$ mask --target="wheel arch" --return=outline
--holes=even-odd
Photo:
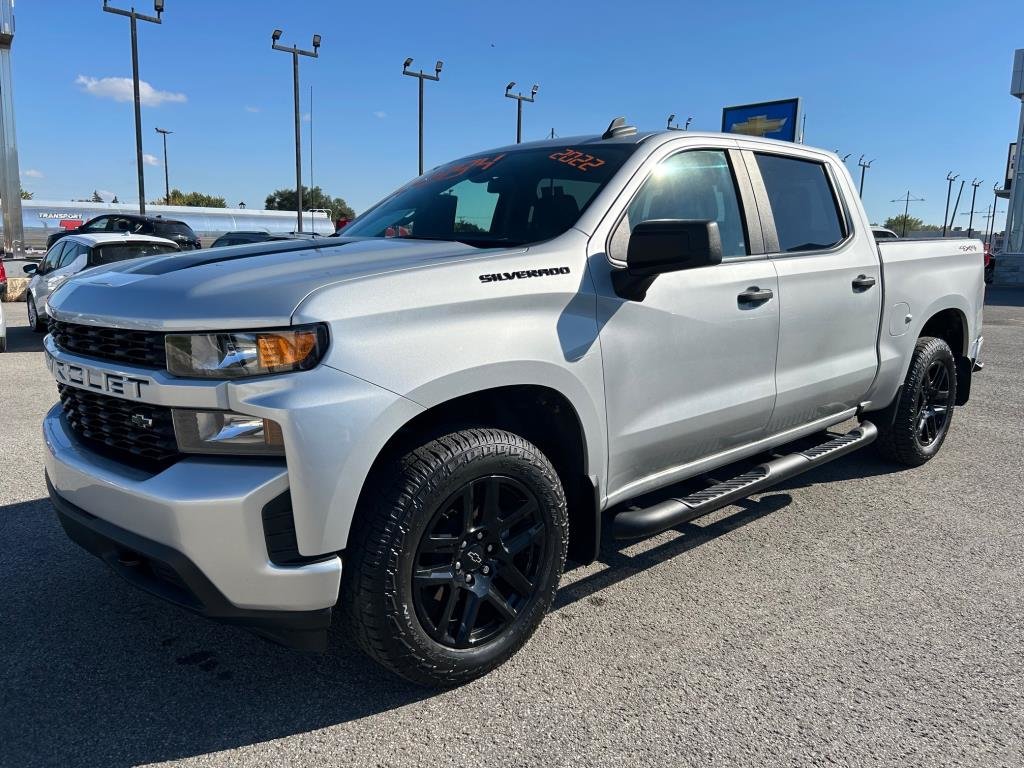
[[[587,564],[596,558],[600,538],[601,508],[596,479],[593,438],[586,425],[587,418],[565,393],[551,386],[532,383],[518,383],[468,391],[434,403],[408,420],[393,433],[377,454],[361,490],[357,510],[364,508],[363,499],[382,467],[410,446],[419,445],[443,433],[463,428],[484,426],[504,429],[518,434],[536,445],[551,461],[558,473],[567,497],[570,529],[569,558]]]

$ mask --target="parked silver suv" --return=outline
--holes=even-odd
[[[69,234],[60,239],[49,249],[39,265],[29,264],[22,268],[26,274],[31,276],[26,296],[29,324],[36,332],[45,330],[47,317],[46,302],[51,292],[71,277],[91,268],[139,257],[174,253],[180,250],[177,244],[167,239],[145,235],[117,234]]]

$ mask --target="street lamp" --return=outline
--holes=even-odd
[[[164,162],[165,172],[165,205],[170,205],[169,186],[168,156],[167,153],[167,135],[173,133],[172,131],[156,127],[155,130],[162,135],[163,141]]]
[[[145,215],[145,197],[142,140],[140,85],[138,59],[137,32],[137,21],[140,20],[157,24],[162,24],[162,13],[164,9],[164,0],[154,0],[155,17],[139,13],[132,7],[129,11],[113,7],[108,4],[108,0],[104,0],[103,11],[129,17],[130,21],[132,56],[135,124],[138,184],[139,196],[139,208],[140,214]]]
[[[439,81],[439,76],[443,66],[443,60],[436,60],[435,71],[433,75],[421,71],[417,72],[408,70],[414,60],[411,56],[404,60],[402,74],[420,79],[418,89],[419,95],[418,103],[419,107],[418,130],[418,163],[419,175],[422,175],[424,169],[423,156],[424,99],[424,80]]]
[[[968,238],[972,237],[973,229],[973,218],[975,205],[975,201],[978,187],[984,182],[975,178],[972,182],[972,195],[971,208],[969,220]]]
[[[272,33],[272,49],[290,53],[293,59],[294,115],[295,137],[295,154],[297,209],[297,232],[303,232],[303,223],[302,219],[303,201],[301,170],[301,149],[299,85],[299,55],[318,58],[318,51],[321,44],[321,36],[317,34],[312,35],[312,51],[303,50],[294,45],[289,47],[278,43],[283,33],[281,29],[275,29]]]
[[[668,116],[666,130],[676,130],[687,131],[694,117],[688,117],[683,127],[679,128],[678,123],[673,124],[675,120],[676,116],[674,113]]]
[[[534,103],[536,95],[539,89],[539,85],[535,84],[533,85],[529,96],[525,96],[521,93],[515,94],[511,93],[511,89],[517,84],[513,81],[506,86],[505,93],[505,97],[517,100],[517,119],[516,142],[517,144],[521,143],[522,137],[522,106],[524,102]]]
[[[955,175],[950,171],[946,178],[949,183],[948,185],[947,194],[946,207],[944,217],[944,222],[942,236],[945,237],[947,233],[947,222],[949,215],[949,205],[951,197],[951,190],[953,182],[959,177],[959,174]]]

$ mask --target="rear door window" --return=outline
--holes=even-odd
[[[178,252],[179,249],[173,246],[159,243],[111,243],[94,247],[89,258],[89,267],[98,266],[136,258]]]
[[[824,165],[817,162],[775,155],[757,154],[756,159],[769,201],[781,252],[788,253],[826,250],[840,243],[845,236],[838,204]]]

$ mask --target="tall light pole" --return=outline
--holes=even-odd
[[[863,190],[866,170],[871,167],[871,164],[875,161],[873,159],[865,163],[864,160],[864,155],[861,155],[858,161],[858,165],[861,169],[861,172],[859,188],[859,196],[863,199]]]
[[[165,205],[170,205],[169,186],[168,153],[167,155],[167,135],[168,135],[174,132],[172,131],[156,127],[155,130],[162,135],[163,143],[164,164],[165,172]]]
[[[522,140],[522,106],[524,102],[534,103],[536,95],[539,89],[539,85],[535,84],[533,85],[529,96],[525,96],[521,93],[515,94],[511,93],[511,89],[517,84],[513,81],[506,86],[505,93],[505,97],[517,100],[517,118],[516,141],[518,145]]]
[[[947,233],[947,223],[949,216],[949,205],[951,197],[951,191],[953,182],[957,179],[959,175],[954,175],[951,170],[946,177],[948,183],[947,196],[942,235],[944,238]]]
[[[129,11],[113,7],[108,4],[108,0],[104,0],[103,11],[129,17],[130,21],[133,75],[134,105],[139,203],[139,213],[145,215],[145,197],[141,118],[140,82],[139,73],[137,37],[137,21],[140,20],[157,24],[162,24],[162,13],[164,9],[164,0],[154,0],[155,17],[137,13],[133,6]]]
[[[318,58],[318,50],[321,44],[321,36],[317,34],[312,35],[312,51],[303,50],[294,45],[289,47],[277,43],[283,34],[280,29],[275,29],[272,34],[272,49],[292,54],[293,64],[294,125],[295,137],[295,152],[297,216],[297,232],[303,232],[303,218],[301,152],[301,136],[300,125],[301,121],[299,93],[299,56]]]
[[[955,219],[965,183],[965,179],[962,179],[958,192],[958,194],[954,204],[952,213],[949,220],[949,225],[951,229]],[[944,228],[943,236],[945,236],[945,226]]]
[[[676,116],[674,112],[668,116],[666,128],[668,130],[676,130],[687,131],[693,119],[692,116],[687,118],[684,126],[681,129],[675,121]]]
[[[418,103],[419,108],[418,127],[418,172],[421,176],[424,170],[423,153],[424,113],[424,80],[439,81],[439,76],[443,66],[443,60],[436,60],[435,71],[433,75],[421,71],[417,72],[408,70],[413,61],[411,57],[404,60],[402,74],[418,78],[418,90],[419,94]]]
[[[968,238],[972,237],[973,227],[973,219],[977,189],[984,182],[975,178],[972,182],[972,195],[971,208],[969,220]]]

